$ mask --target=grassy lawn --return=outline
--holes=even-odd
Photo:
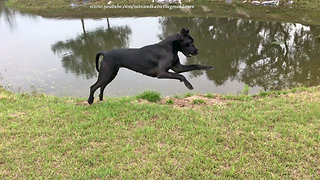
[[[187,97],[172,97],[169,103],[158,101],[154,103],[150,103],[145,100],[138,100],[134,97],[108,98],[102,103],[95,102],[92,106],[86,105],[84,98],[62,98],[34,93],[28,94],[13,94],[0,88],[0,179],[27,179],[44,178],[77,179],[112,178],[125,179],[139,178],[143,179],[166,178],[246,179],[320,179],[320,87],[314,87],[275,92],[265,92],[255,96],[247,95],[230,96],[206,95],[207,99],[215,99],[224,103],[207,105],[205,100],[189,101],[193,105],[182,107],[176,106],[175,102]]]

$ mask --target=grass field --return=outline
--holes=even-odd
[[[176,106],[176,102],[184,97],[173,97],[168,100],[157,101],[153,103],[133,97],[109,98],[100,103],[96,102],[90,106],[86,104],[84,98],[62,98],[35,93],[25,94],[13,94],[0,88],[0,179],[103,179],[107,178],[130,179],[134,178],[149,179],[159,178],[242,179],[320,179],[320,86],[312,88],[299,88],[285,91],[265,92],[255,96],[242,94],[237,96],[222,96],[210,94],[205,98],[214,99],[222,103],[208,105],[205,100],[195,102],[190,100],[191,105],[183,107]]]

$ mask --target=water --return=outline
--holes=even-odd
[[[63,96],[88,96],[90,86],[96,82],[97,74],[95,67],[95,54],[100,51],[118,48],[135,48],[155,43],[168,36],[179,32],[182,27],[188,27],[197,47],[201,51],[197,57],[187,58],[180,54],[178,54],[183,64],[201,64],[215,67],[214,71],[195,71],[183,74],[191,83],[194,87],[193,91],[188,90],[183,83],[176,80],[168,80],[152,78],[121,68],[117,77],[105,88],[105,96],[121,96],[137,94],[149,89],[159,91],[163,95],[172,95],[190,92],[229,94],[236,94],[243,90],[246,83],[250,86],[250,93],[255,93],[264,90],[288,88],[301,85],[306,86],[320,85],[320,27],[304,25],[295,23],[259,22],[232,18],[164,17],[120,18],[84,19],[63,19],[45,18],[35,15],[21,14],[10,9],[6,9],[0,4],[0,85],[15,91],[25,92],[35,90],[48,94]]]

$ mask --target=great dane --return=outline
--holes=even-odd
[[[103,92],[106,86],[114,79],[118,72],[119,68],[124,67],[151,77],[156,77],[160,79],[164,78],[169,79],[177,79],[184,83],[188,89],[192,90],[193,88],[189,81],[184,76],[179,73],[195,70],[205,70],[212,69],[212,66],[194,65],[181,65],[177,52],[182,52],[187,57],[195,56],[199,53],[198,49],[194,45],[194,40],[190,35],[188,29],[182,28],[180,33],[172,35],[156,44],[148,45],[141,48],[133,49],[117,49],[97,53],[96,58],[96,68],[99,73],[97,82],[90,87],[90,94],[87,103],[92,104],[94,100],[94,93],[100,86],[100,93],[99,98],[101,102],[103,99]],[[102,54],[103,58],[99,69],[99,58]],[[168,72],[171,68],[174,72]]]

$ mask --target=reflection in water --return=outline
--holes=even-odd
[[[86,32],[84,26],[83,20],[82,19],[83,34],[73,39],[69,39],[64,41],[60,41],[52,45],[52,51],[62,57],[62,63],[64,68],[69,72],[69,71],[77,75],[85,75],[87,79],[89,79],[96,76],[97,73],[95,67],[95,56],[97,52],[119,48],[127,47],[128,45],[129,36],[132,32],[128,26],[114,27],[110,28],[109,21],[107,21],[108,25],[108,29],[98,29],[94,31],[90,32]]]
[[[10,9],[5,7],[5,2],[4,0],[0,0],[0,16],[4,17],[5,21],[9,26],[11,30],[14,29],[15,25],[16,25],[15,20],[15,11],[14,11]]]
[[[205,71],[207,77],[217,85],[222,85],[228,80],[238,80],[252,86],[258,86],[262,87],[266,90],[273,89],[279,89],[301,85],[310,86],[320,84],[320,43],[317,38],[320,34],[320,28],[313,26],[304,26],[300,24],[290,23],[264,22],[248,21],[240,19],[226,18],[179,18],[167,17],[160,20],[162,26],[163,34],[159,37],[163,38],[178,31],[182,27],[189,27],[191,33],[200,52],[200,54],[195,58],[188,59],[188,64],[194,63],[211,65],[215,67],[215,71]],[[197,76],[204,72],[196,72],[192,75]]]
[[[24,91],[30,87],[34,87],[45,93],[63,96],[87,96],[89,88],[96,80],[95,55],[99,51],[130,47],[136,48],[155,43],[168,36],[179,32],[182,27],[188,27],[200,52],[198,56],[187,59],[180,54],[181,63],[210,65],[216,68],[212,71],[196,71],[184,74],[195,87],[194,92],[209,93],[237,93],[247,84],[253,87],[251,93],[255,93],[262,89],[279,89],[298,85],[311,86],[320,84],[320,26],[307,26],[291,23],[259,22],[230,18],[190,18],[168,17],[120,18],[102,19],[53,19],[20,13],[3,7],[3,1],[0,0],[0,32],[1,36],[0,45],[0,85]],[[116,79],[107,87],[106,95],[119,96],[136,94],[148,89],[155,89],[165,96],[190,92],[183,84],[173,80],[160,80],[122,69]]]

